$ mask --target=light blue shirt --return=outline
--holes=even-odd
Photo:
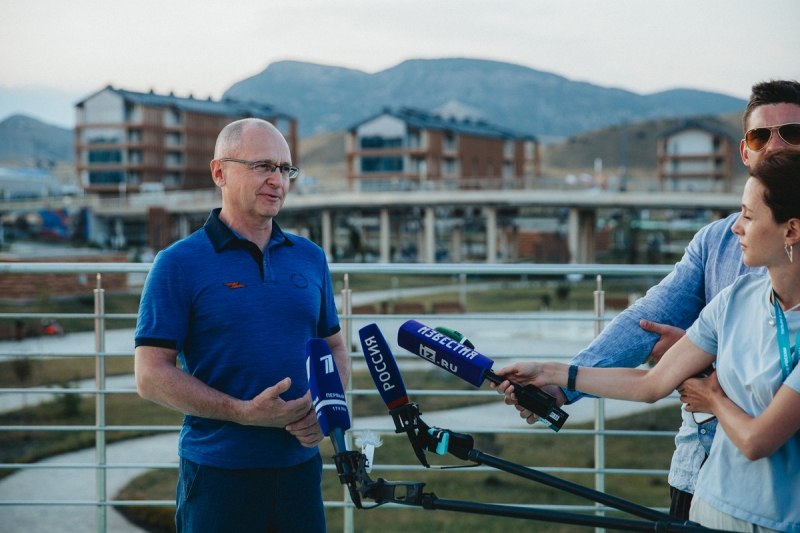
[[[768,277],[748,275],[738,279],[707,306],[687,333],[688,338],[701,349],[717,356],[716,367],[719,382],[728,398],[753,418],[765,411],[783,384],[800,393],[800,366],[796,366],[785,380],[780,362],[776,328],[770,321],[775,315],[768,297],[772,286]],[[780,531],[800,533],[800,434],[796,433],[772,455],[755,461],[748,460],[734,444],[720,425],[714,439],[708,460],[700,471],[695,494],[717,510],[758,525]],[[800,312],[790,312],[785,315],[792,343],[800,327]]]
[[[571,364],[595,367],[637,367],[645,361],[659,337],[642,329],[639,325],[641,318],[686,329],[694,323],[701,311],[721,290],[730,285],[741,275],[750,272],[766,273],[765,268],[752,269],[744,265],[738,239],[730,230],[740,214],[736,213],[706,226],[697,233],[688,246],[683,257],[672,272],[633,305],[618,315],[588,347],[571,360]],[[672,459],[668,481],[671,486],[693,494],[699,471],[713,438],[716,422],[710,422],[698,428],[690,414],[682,411],[683,423],[675,439],[676,449]],[[569,404],[578,399],[581,393],[565,391]]]

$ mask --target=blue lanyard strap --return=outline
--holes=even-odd
[[[788,325],[784,313],[781,309],[773,289],[772,293],[773,301],[776,317],[776,325],[779,348],[780,361],[784,379],[788,377],[797,362],[795,357],[800,349],[800,332],[798,332],[795,343],[795,351],[791,349],[789,336]]]

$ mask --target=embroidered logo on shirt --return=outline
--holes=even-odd
[[[230,288],[231,289],[235,289],[244,288],[247,286],[237,281],[235,281],[233,282],[224,283],[224,285]]]
[[[308,287],[308,281],[302,274],[296,273],[291,276],[291,280],[295,285],[295,286],[299,288],[303,288],[303,289]]]

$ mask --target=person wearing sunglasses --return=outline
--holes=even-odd
[[[700,230],[690,242],[683,257],[672,272],[633,305],[617,316],[589,346],[572,359],[572,364],[578,366],[637,367],[648,359],[656,361],[684,335],[685,331],[698,317],[703,308],[722,290],[733,283],[739,276],[749,273],[767,274],[763,268],[751,267],[744,263],[737,237],[731,231],[741,214],[735,213],[724,219],[712,223]],[[754,84],[743,118],[744,139],[739,143],[742,162],[752,170],[762,158],[779,149],[800,150],[797,128],[800,123],[800,82],[787,80],[775,80]],[[672,459],[668,481],[670,486],[670,514],[687,520],[698,475],[713,442],[717,421],[713,420],[701,425],[696,423],[689,412],[682,411],[683,422],[676,438],[676,450]],[[585,394],[568,388],[548,387],[547,391],[556,397],[558,406],[579,400]],[[533,424],[538,417],[520,408],[520,415]]]
[[[800,243],[800,151],[783,150],[768,153],[752,170],[742,197],[742,210],[731,230],[740,244],[745,265],[767,269],[768,276],[751,273],[737,278],[706,306],[695,323],[652,369],[588,368],[560,363],[520,363],[497,372],[500,376],[540,387],[553,384],[608,398],[652,402],[665,397],[677,388],[688,412],[707,411],[717,416],[719,425],[706,463],[700,471],[689,519],[709,528],[737,531],[796,533],[800,528],[800,368],[797,363],[800,350],[800,254],[795,262],[793,251]],[[497,387],[514,401],[513,389],[507,380]],[[692,378],[713,362],[716,370],[705,378]]]
[[[326,339],[345,386],[348,379],[347,351],[342,339],[328,266],[322,249],[307,239],[283,232],[275,220],[298,173],[285,140],[273,125],[260,119],[244,119],[229,124],[219,133],[211,166],[212,179],[222,192],[222,207],[213,210],[203,228],[159,253],[145,282],[135,336],[135,377],[140,396],[185,413],[179,444],[180,465],[177,493],[176,527],[178,532],[278,531],[325,532],[325,516],[321,491],[322,462],[317,445],[323,437],[311,402],[306,371],[305,345],[310,338]]]

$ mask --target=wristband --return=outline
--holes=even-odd
[[[568,379],[567,388],[569,392],[575,392],[575,383],[577,375],[578,369],[578,365],[570,365],[568,373]]]

